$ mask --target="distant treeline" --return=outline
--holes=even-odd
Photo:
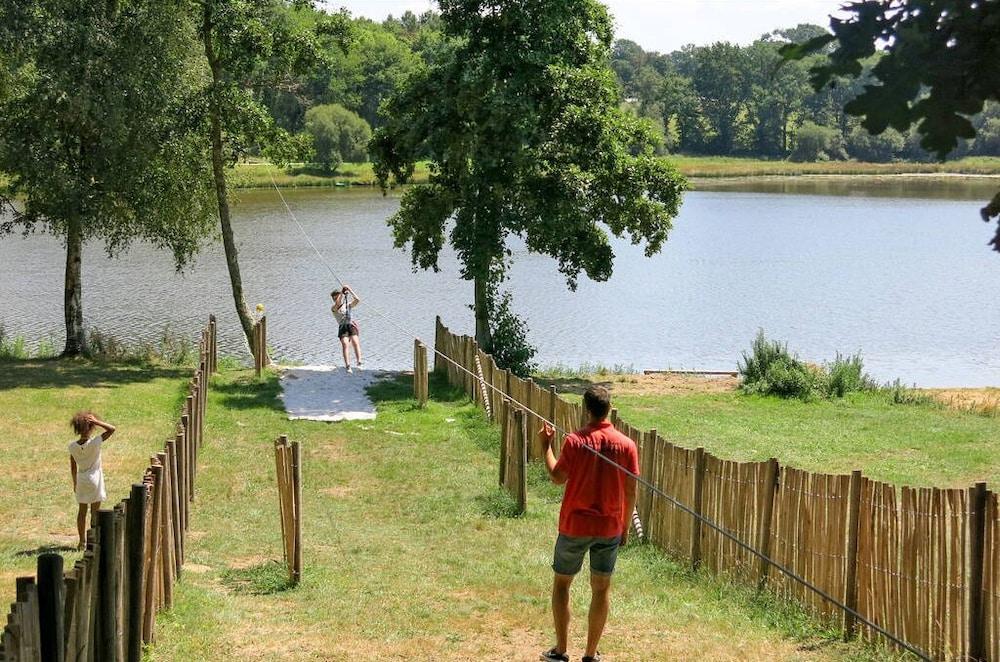
[[[904,134],[892,129],[873,137],[842,109],[866,81],[859,79],[817,92],[810,85],[808,72],[815,60],[783,63],[777,51],[785,43],[803,41],[827,31],[819,25],[801,25],[768,33],[747,47],[720,41],[708,46],[688,46],[668,54],[646,51],[632,40],[617,40],[610,64],[620,82],[623,104],[658,127],[664,136],[664,153],[785,158],[802,161],[857,159],[863,161],[928,160],[915,130]],[[380,125],[379,105],[411,73],[424,66],[450,45],[436,13],[408,13],[379,22],[353,17],[347,51],[331,42],[324,61],[296,81],[283,81],[264,91],[268,104],[281,125],[294,132],[307,131],[313,135],[318,162],[334,169],[341,160],[358,160],[371,129]],[[1000,155],[1000,108],[994,103],[975,119],[977,139],[962,143],[952,156]],[[310,108],[334,104],[351,112],[323,109],[307,117]]]

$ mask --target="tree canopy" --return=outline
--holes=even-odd
[[[391,176],[405,181],[418,158],[431,160],[430,183],[406,190],[398,213],[390,219],[397,246],[409,245],[415,267],[436,269],[450,221],[454,222],[448,237],[462,264],[462,277],[474,281],[477,336],[485,347],[490,347],[489,302],[512,259],[506,243],[510,234],[522,237],[530,251],[551,255],[572,288],[581,272],[598,281],[610,277],[614,260],[608,232],[646,245],[647,255],[660,250],[678,210],[685,181],[672,167],[652,155],[657,139],[650,125],[619,109],[619,91],[607,63],[612,41],[612,22],[604,6],[595,0],[569,0],[558,3],[536,0],[500,4],[479,0],[441,0],[441,16],[445,33],[454,40],[452,49],[437,62],[409,78],[407,84],[385,103],[385,123],[376,132],[371,145],[376,172],[384,186]]]
[[[10,193],[23,201],[23,207],[0,225],[0,232],[42,228],[65,239],[67,248],[65,310],[67,335],[65,353],[71,355],[85,351],[81,276],[82,244],[90,239],[102,239],[112,256],[137,238],[172,251],[178,267],[183,266],[209,231],[211,187],[203,149],[185,108],[199,82],[188,53],[193,26],[184,16],[183,3],[136,0],[102,3],[80,3],[67,0],[33,0],[0,5],[0,52],[5,53],[8,86],[0,101],[0,170],[8,175]]]
[[[915,125],[921,136],[921,146],[943,159],[965,140],[976,137],[975,116],[983,111],[987,103],[1000,100],[1000,2],[957,0],[893,0],[881,2],[869,1],[847,3],[842,10],[850,15],[845,19],[831,18],[831,34],[819,35],[801,43],[784,47],[782,53],[789,59],[799,59],[826,47],[830,53],[812,68],[812,83],[817,90],[835,85],[839,76],[855,79],[867,75],[863,90],[845,105],[846,113],[862,118],[862,125],[870,134],[880,134],[890,128],[903,132]],[[982,212],[984,220],[1000,216],[1000,193]],[[1000,252],[1000,227],[991,244]],[[873,65],[866,71],[865,62],[877,55]]]

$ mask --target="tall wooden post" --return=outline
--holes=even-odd
[[[765,468],[763,482],[761,486],[763,500],[757,536],[757,549],[766,557],[770,557],[774,499],[778,484],[779,466],[777,458],[770,458]],[[770,564],[759,558],[758,573],[758,590],[763,590],[767,584],[770,568]]]
[[[985,542],[987,521],[986,514],[988,495],[986,482],[977,482],[969,491],[969,502],[970,510],[969,527],[970,552],[969,601],[968,611],[969,615],[968,631],[969,641],[968,659],[978,662],[987,660],[986,643],[986,634],[987,630],[985,618],[986,614],[985,604],[986,594],[984,590]]]
[[[414,339],[414,396],[420,407],[425,407],[427,403],[429,387],[428,382],[428,371],[427,348],[419,339]]]
[[[701,536],[702,522],[701,518],[702,512],[704,478],[706,465],[705,458],[705,451],[703,447],[698,447],[695,451],[695,469],[692,508],[695,514],[692,519],[691,560],[692,568],[697,570],[701,563]]]
[[[114,510],[102,509],[98,511],[98,527],[100,543],[99,620],[99,642],[97,648],[101,661],[119,662],[116,625],[119,617],[117,596],[119,576],[117,570],[116,519]]]
[[[527,437],[527,417],[523,409],[518,408],[514,411],[515,445],[514,443],[515,460],[518,467],[515,497],[518,505],[518,513],[526,512],[527,473],[527,452],[528,448]]]
[[[65,653],[64,630],[63,559],[60,554],[47,553],[39,556],[37,560],[37,588],[39,625],[40,661],[45,662],[63,662]]]
[[[858,545],[860,526],[860,509],[861,495],[863,483],[861,470],[854,470],[851,475],[848,496],[848,506],[847,539],[845,565],[845,582],[844,605],[855,612],[858,608],[857,587]],[[856,619],[852,613],[845,611],[843,617],[843,634],[845,642],[855,637]]]
[[[143,570],[145,554],[146,509],[147,487],[142,484],[133,484],[130,493],[126,527],[126,570],[128,577],[128,592],[126,606],[128,613],[128,629],[126,639],[127,645],[125,655],[127,662],[140,662],[142,657],[142,632],[144,601],[144,591]]]
[[[294,503],[294,518],[293,522],[294,548],[292,563],[292,580],[295,585],[301,581],[302,567],[302,512],[301,508],[302,498],[302,475],[300,443],[296,441],[291,443],[292,467],[292,483]]]

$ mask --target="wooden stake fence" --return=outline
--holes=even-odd
[[[63,568],[63,558],[57,554],[42,554],[37,561],[37,576],[17,579],[17,596],[0,635],[0,662],[119,662],[140,662],[143,644],[155,640],[155,613],[171,605],[173,584],[181,572],[184,554],[184,539],[189,525],[188,506],[194,498],[194,479],[198,446],[202,443],[209,377],[217,368],[216,322],[213,315],[201,335],[198,363],[175,435],[151,461],[141,483],[132,485],[129,496],[110,509],[102,509],[86,536],[86,550],[70,569]]]
[[[292,585],[297,585],[301,579],[302,563],[301,527],[302,523],[301,506],[302,494],[300,442],[289,443],[287,437],[283,435],[274,443],[280,515],[284,558],[288,568],[289,580]]]
[[[701,449],[686,449],[665,441],[654,430],[643,432],[618,419],[615,425],[638,444],[642,476],[663,492],[686,505],[898,637],[938,660],[964,659],[1000,662],[1000,526],[997,497],[981,483],[970,489],[909,488],[872,481],[856,471],[849,475],[816,474],[778,465],[777,460],[744,463],[720,459]],[[472,337],[451,334],[438,317],[435,332],[435,349],[464,369],[436,357],[434,365],[481,406],[491,405],[501,428],[500,483],[523,504],[520,440],[537,428],[538,417],[511,404],[508,397],[546,416],[564,430],[576,429],[586,419],[582,406],[555,397],[553,391],[499,369],[488,354],[482,353]],[[846,639],[858,632],[870,639],[879,635],[662,498],[641,487],[636,506],[645,539],[690,563],[796,600],[821,617],[840,621]],[[541,449],[525,440],[525,460],[539,457]]]

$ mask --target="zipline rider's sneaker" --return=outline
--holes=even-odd
[[[565,652],[561,653],[557,652],[556,648],[553,648],[541,654],[539,659],[551,662],[569,662],[569,656]]]

